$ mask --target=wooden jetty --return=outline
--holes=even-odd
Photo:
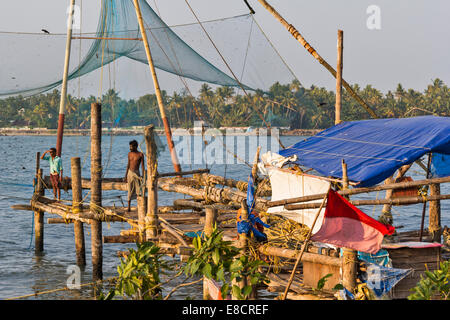
[[[143,132],[146,146],[146,178],[143,195],[137,197],[137,206],[128,212],[126,207],[102,206],[102,193],[110,190],[127,191],[127,184],[120,178],[103,178],[101,143],[101,106],[97,103],[91,104],[91,163],[90,178],[82,178],[79,158],[71,158],[71,178],[64,178],[62,189],[72,189],[72,201],[58,201],[45,196],[45,191],[51,184],[49,177],[43,175],[39,162],[39,152],[36,158],[36,177],[35,191],[29,204],[13,206],[16,210],[31,210],[35,214],[35,254],[41,254],[44,249],[44,211],[59,217],[47,219],[47,224],[70,223],[74,225],[76,260],[78,265],[86,266],[84,224],[90,224],[92,276],[94,281],[102,279],[103,246],[110,243],[136,243],[150,241],[156,243],[166,255],[179,255],[182,261],[192,254],[193,238],[186,233],[202,231],[207,235],[211,234],[214,224],[224,233],[224,239],[232,241],[241,250],[241,254],[247,254],[251,245],[262,259],[279,262],[264,268],[270,281],[265,288],[270,292],[283,293],[281,299],[303,300],[308,299],[337,299],[333,288],[338,284],[358,295],[359,281],[358,276],[366,267],[358,258],[356,251],[346,248],[342,250],[318,247],[309,242],[311,230],[303,238],[281,244],[270,238],[264,243],[257,243],[246,234],[238,234],[236,226],[237,209],[241,209],[241,219],[248,220],[245,203],[247,196],[247,183],[211,174],[207,169],[182,172],[178,162],[157,79],[143,23],[138,1],[134,0],[136,12],[161,114],[175,172],[159,173],[153,126],[147,126]],[[421,226],[419,231],[398,233],[385,239],[393,267],[413,269],[413,274],[400,281],[390,294],[391,298],[405,298],[418,281],[426,268],[433,270],[439,268],[439,261],[448,259],[449,251],[438,246],[422,248],[397,247],[388,244],[408,241],[441,242],[440,201],[450,199],[450,195],[440,195],[440,184],[450,182],[450,177],[430,179],[428,175],[430,168],[418,162],[427,173],[427,179],[419,181],[401,181],[411,164],[404,166],[398,170],[398,174],[387,179],[384,185],[364,188],[349,188],[346,163],[342,161],[342,179],[334,179],[341,187],[340,194],[355,205],[383,205],[382,218],[391,223],[391,206],[424,203]],[[343,78],[343,30],[338,31],[338,57],[336,70],[317,53],[293,26],[283,19],[279,13],[264,0],[258,0],[336,79],[336,124],[341,123],[342,86],[375,119],[377,115],[353,90]],[[270,201],[271,189],[269,184],[260,182],[256,191],[255,211],[260,213],[269,225],[281,216],[264,214],[270,207],[283,206],[286,211],[319,208],[315,221],[324,204],[309,202],[324,198],[325,194],[320,194],[274,201]],[[101,224],[105,223],[126,222],[131,227],[113,236],[103,236]],[[190,198],[174,199],[172,206],[158,206],[158,189],[164,192],[172,192]],[[386,199],[366,200],[349,199],[353,194],[386,191]],[[429,230],[424,230],[425,204],[429,202]],[[417,189],[428,185],[431,194],[418,196]],[[58,127],[58,155],[61,148],[63,126]],[[316,289],[319,280],[331,275],[321,290]],[[252,176],[257,177],[258,149],[252,170]],[[203,298],[208,299],[210,295],[204,282]],[[87,195],[83,196],[83,190],[89,190],[90,202],[86,202]],[[70,46],[65,56],[67,61],[70,52]],[[69,44],[72,30],[68,30]],[[61,101],[66,97],[63,89]],[[408,193],[412,188],[413,194]]]
[[[44,250],[44,211],[58,216],[48,219],[46,224],[71,223],[74,227],[77,265],[86,266],[84,224],[89,224],[91,228],[91,260],[94,280],[102,280],[102,256],[103,246],[112,243],[131,243],[151,241],[159,245],[166,255],[180,255],[184,260],[191,254],[193,238],[186,236],[187,232],[205,231],[208,235],[215,222],[224,233],[225,239],[234,241],[243,251],[249,240],[245,235],[238,235],[236,227],[236,213],[246,199],[247,183],[211,174],[207,169],[184,172],[158,173],[153,126],[146,127],[144,133],[146,148],[146,195],[137,198],[137,205],[128,213],[126,207],[102,206],[102,193],[111,190],[127,191],[127,184],[120,178],[102,178],[101,155],[101,122],[100,105],[93,102],[91,110],[91,167],[90,178],[82,178],[79,158],[71,158],[71,177],[63,180],[62,189],[72,189],[72,201],[59,201],[45,196],[45,192],[51,185],[49,177],[44,175],[39,163],[40,154],[36,155],[36,186],[30,204],[12,207],[19,210],[33,210],[35,218],[35,250],[38,255]],[[323,250],[313,245],[305,246],[300,265],[293,273],[293,263],[299,256],[299,247],[278,246],[270,241],[266,243],[252,244],[263,257],[276,258],[283,262],[280,266],[268,268],[270,282],[266,289],[273,292],[282,292],[289,286],[287,299],[335,299],[332,289],[337,283],[344,283],[348,288],[357,287],[357,275],[360,271],[354,251],[345,252],[342,257],[335,249]],[[437,268],[440,260],[444,258],[439,248],[421,249],[420,260],[416,260],[413,249],[391,250],[394,266],[412,266],[416,271],[413,277],[404,282],[404,288],[400,285],[392,298],[404,298],[408,289],[415,285],[424,270],[424,263],[430,270]],[[440,241],[441,233],[437,238],[435,230],[441,230],[439,200],[448,199],[448,195],[439,195],[435,186],[434,194],[427,197],[411,197],[361,202],[351,201],[359,205],[395,205],[430,202],[430,226],[422,232],[422,241]],[[282,205],[290,209],[317,207],[317,204],[301,204],[310,200],[323,198],[324,194],[276,201],[269,201],[270,187],[259,188],[255,207],[258,212],[265,212],[270,207]],[[396,190],[427,185],[437,185],[450,182],[450,177],[408,182],[398,182],[367,188],[341,189],[340,194],[347,196],[384,190]],[[102,224],[106,223],[127,222],[131,227],[114,236],[102,236]],[[191,197],[187,199],[175,199],[172,206],[158,206],[158,189]],[[398,234],[389,241],[418,241],[421,231]],[[319,293],[313,290],[320,278],[329,273],[334,274]],[[89,190],[90,202],[86,202],[87,195],[83,195],[83,190]],[[354,261],[351,265],[345,264],[350,255]],[[273,217],[269,216],[267,220],[269,224]]]

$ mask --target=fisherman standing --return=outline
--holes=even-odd
[[[141,196],[144,189],[142,188],[143,184],[143,178],[141,177],[139,167],[142,166],[142,172],[145,173],[144,156],[145,155],[137,150],[138,146],[137,140],[133,140],[129,142],[130,147],[130,151],[128,155],[128,162],[125,176],[124,181],[127,182],[128,198],[128,212],[132,211],[131,210],[131,200],[136,198],[136,196]]]
[[[52,184],[54,196],[60,201],[60,191],[63,173],[62,161],[60,157],[56,155],[56,148],[50,148],[49,150],[45,151],[40,159],[49,161],[50,167],[50,179]]]

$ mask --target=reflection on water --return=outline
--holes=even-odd
[[[0,174],[0,299],[21,296],[65,287],[68,278],[67,267],[76,263],[73,226],[69,224],[45,225],[44,238],[44,255],[35,257],[34,250],[33,217],[32,212],[11,210],[10,206],[17,204],[28,204],[33,191],[32,181],[34,176],[36,151],[42,152],[55,145],[56,137],[46,136],[0,136],[1,163]],[[103,164],[106,177],[121,177],[125,174],[127,154],[129,149],[128,142],[133,139],[143,143],[143,136],[104,136],[102,140]],[[63,151],[63,163],[65,175],[70,175],[70,158],[76,156],[81,158],[83,177],[89,176],[89,137],[68,136],[64,138]],[[214,163],[215,153],[205,154],[212,173],[245,181],[251,169],[243,163]],[[394,207],[394,226],[403,225],[402,231],[420,228],[422,205]],[[125,251],[134,244],[104,244],[103,249],[103,267],[104,279],[117,276],[116,268],[119,262],[117,251]],[[28,299],[92,299],[94,295],[92,287],[84,287],[79,290],[67,290],[34,297]],[[236,152],[241,160],[252,162],[255,154],[251,152],[254,142],[236,139],[231,152]],[[172,299],[202,299],[202,283],[191,286],[182,288],[172,295]],[[87,267],[81,273],[81,284],[91,282],[92,277],[90,261],[90,227],[85,225]],[[104,193],[103,204],[121,206],[126,202],[126,192],[109,191]],[[127,223],[103,223],[103,235],[118,235],[121,230],[130,228]],[[170,159],[170,155],[167,149],[159,155],[159,172],[172,172],[173,168]],[[183,197],[183,195],[159,191],[159,205],[170,205],[174,199]],[[369,216],[376,217],[380,214],[381,207],[367,206],[362,208]],[[442,202],[442,224],[450,225],[447,202]],[[186,163],[182,165],[183,170],[205,168],[201,161],[193,164]],[[413,179],[423,179],[423,174],[420,168],[414,166],[410,172]],[[165,295],[185,278],[180,277],[162,289]],[[281,137],[283,144],[287,146],[298,141],[301,137]],[[358,196],[358,198],[384,198],[384,191],[376,194]],[[260,292],[260,298],[274,298],[274,293]],[[71,200],[71,191],[62,193],[62,199]],[[46,175],[48,171],[48,164],[44,160],[41,165]],[[440,192],[448,195],[448,188],[445,184]],[[44,220],[55,216],[45,213]],[[225,160],[229,152],[222,152]],[[193,147],[186,152],[196,152]],[[168,279],[170,274],[161,278]]]

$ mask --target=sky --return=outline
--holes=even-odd
[[[344,79],[351,84],[356,83],[363,87],[369,84],[385,93],[389,90],[394,90],[400,82],[403,87],[423,91],[433,79],[440,78],[448,85],[450,81],[450,43],[449,39],[450,23],[448,16],[450,9],[450,0],[316,0],[312,1],[300,0],[267,0],[289,22],[295,27],[326,61],[335,66],[336,56],[337,30],[344,30]],[[296,76],[305,87],[316,85],[331,90],[335,90],[335,80],[329,72],[315,60],[257,0],[247,0],[256,12],[254,17]],[[66,24],[68,0],[14,0],[0,3],[0,31],[40,32],[43,27],[54,33],[65,33]],[[243,0],[188,0],[201,21],[233,16],[248,13],[248,9]],[[147,0],[150,5],[168,25],[172,25],[195,22],[195,18],[187,7],[185,0]],[[130,61],[123,69],[130,73],[139,74],[139,85],[132,85],[128,82],[122,80],[121,89],[130,98],[154,92],[147,66]],[[100,13],[100,0],[82,0],[82,32],[95,31]],[[163,72],[157,71],[161,78],[161,87],[170,91],[180,85],[172,78],[165,76]],[[87,79],[84,93],[97,92],[98,73]],[[54,52],[54,59],[60,61],[64,59],[64,52]],[[19,48],[26,52],[27,44]],[[72,84],[72,92],[76,90],[76,85]],[[77,4],[81,5],[81,0],[76,0]],[[0,60],[0,68],[5,61]],[[3,42],[0,46],[8,45]]]

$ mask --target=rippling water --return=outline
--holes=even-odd
[[[73,226],[61,224],[49,225],[45,223],[44,232],[44,255],[37,257],[34,253],[33,212],[12,210],[10,206],[16,204],[28,204],[33,192],[32,181],[34,176],[36,151],[42,152],[55,145],[56,138],[52,136],[0,136],[1,159],[0,176],[0,300],[64,287],[69,276],[66,272],[68,266],[76,264]],[[104,136],[102,140],[102,149],[105,177],[122,177],[125,173],[129,141],[133,139],[143,143],[143,136]],[[65,175],[70,176],[70,157],[81,157],[83,178],[90,175],[89,137],[75,136],[66,136],[63,142],[63,163]],[[405,231],[420,228],[422,204],[403,207],[394,207],[394,226],[402,225]],[[213,164],[213,153],[208,160],[208,166],[213,174],[224,175],[230,178],[246,180],[251,169],[241,162],[230,164]],[[104,278],[116,276],[116,269],[118,262],[117,253],[135,245],[131,244],[104,244],[103,249],[103,268]],[[79,290],[70,290],[33,297],[33,299],[92,299],[92,290],[88,288]],[[240,159],[252,163],[254,154],[246,151],[250,149],[248,140],[240,136],[234,149],[228,151],[237,153]],[[81,275],[81,283],[90,282],[92,278],[90,256],[90,227],[85,225],[86,251],[87,266]],[[201,283],[184,289],[173,295],[172,299],[199,298],[202,297]],[[103,193],[103,205],[121,205],[121,199],[126,203],[126,192],[108,191]],[[127,223],[103,223],[103,235],[118,235],[121,230],[130,228]],[[173,172],[169,153],[167,149],[159,155],[159,172]],[[184,197],[178,194],[159,191],[159,205],[170,205],[174,199]],[[450,225],[449,206],[443,201],[442,206],[442,224]],[[375,218],[380,214],[381,206],[376,207],[364,207],[365,212]],[[423,173],[419,167],[413,167],[409,174],[415,179],[423,179]],[[206,164],[196,161],[194,165],[182,164],[183,170],[204,168]],[[301,137],[280,137],[284,145],[289,145],[298,141]],[[71,200],[71,193],[62,191],[62,199]],[[48,163],[44,160],[41,165],[44,170],[44,174],[48,174]],[[448,188],[445,184],[440,192],[448,194]],[[45,213],[44,221],[55,215]],[[383,198],[385,193],[380,192],[376,197]],[[171,289],[166,288],[164,293]],[[49,196],[51,191],[46,191]],[[261,298],[265,297],[263,292]]]

